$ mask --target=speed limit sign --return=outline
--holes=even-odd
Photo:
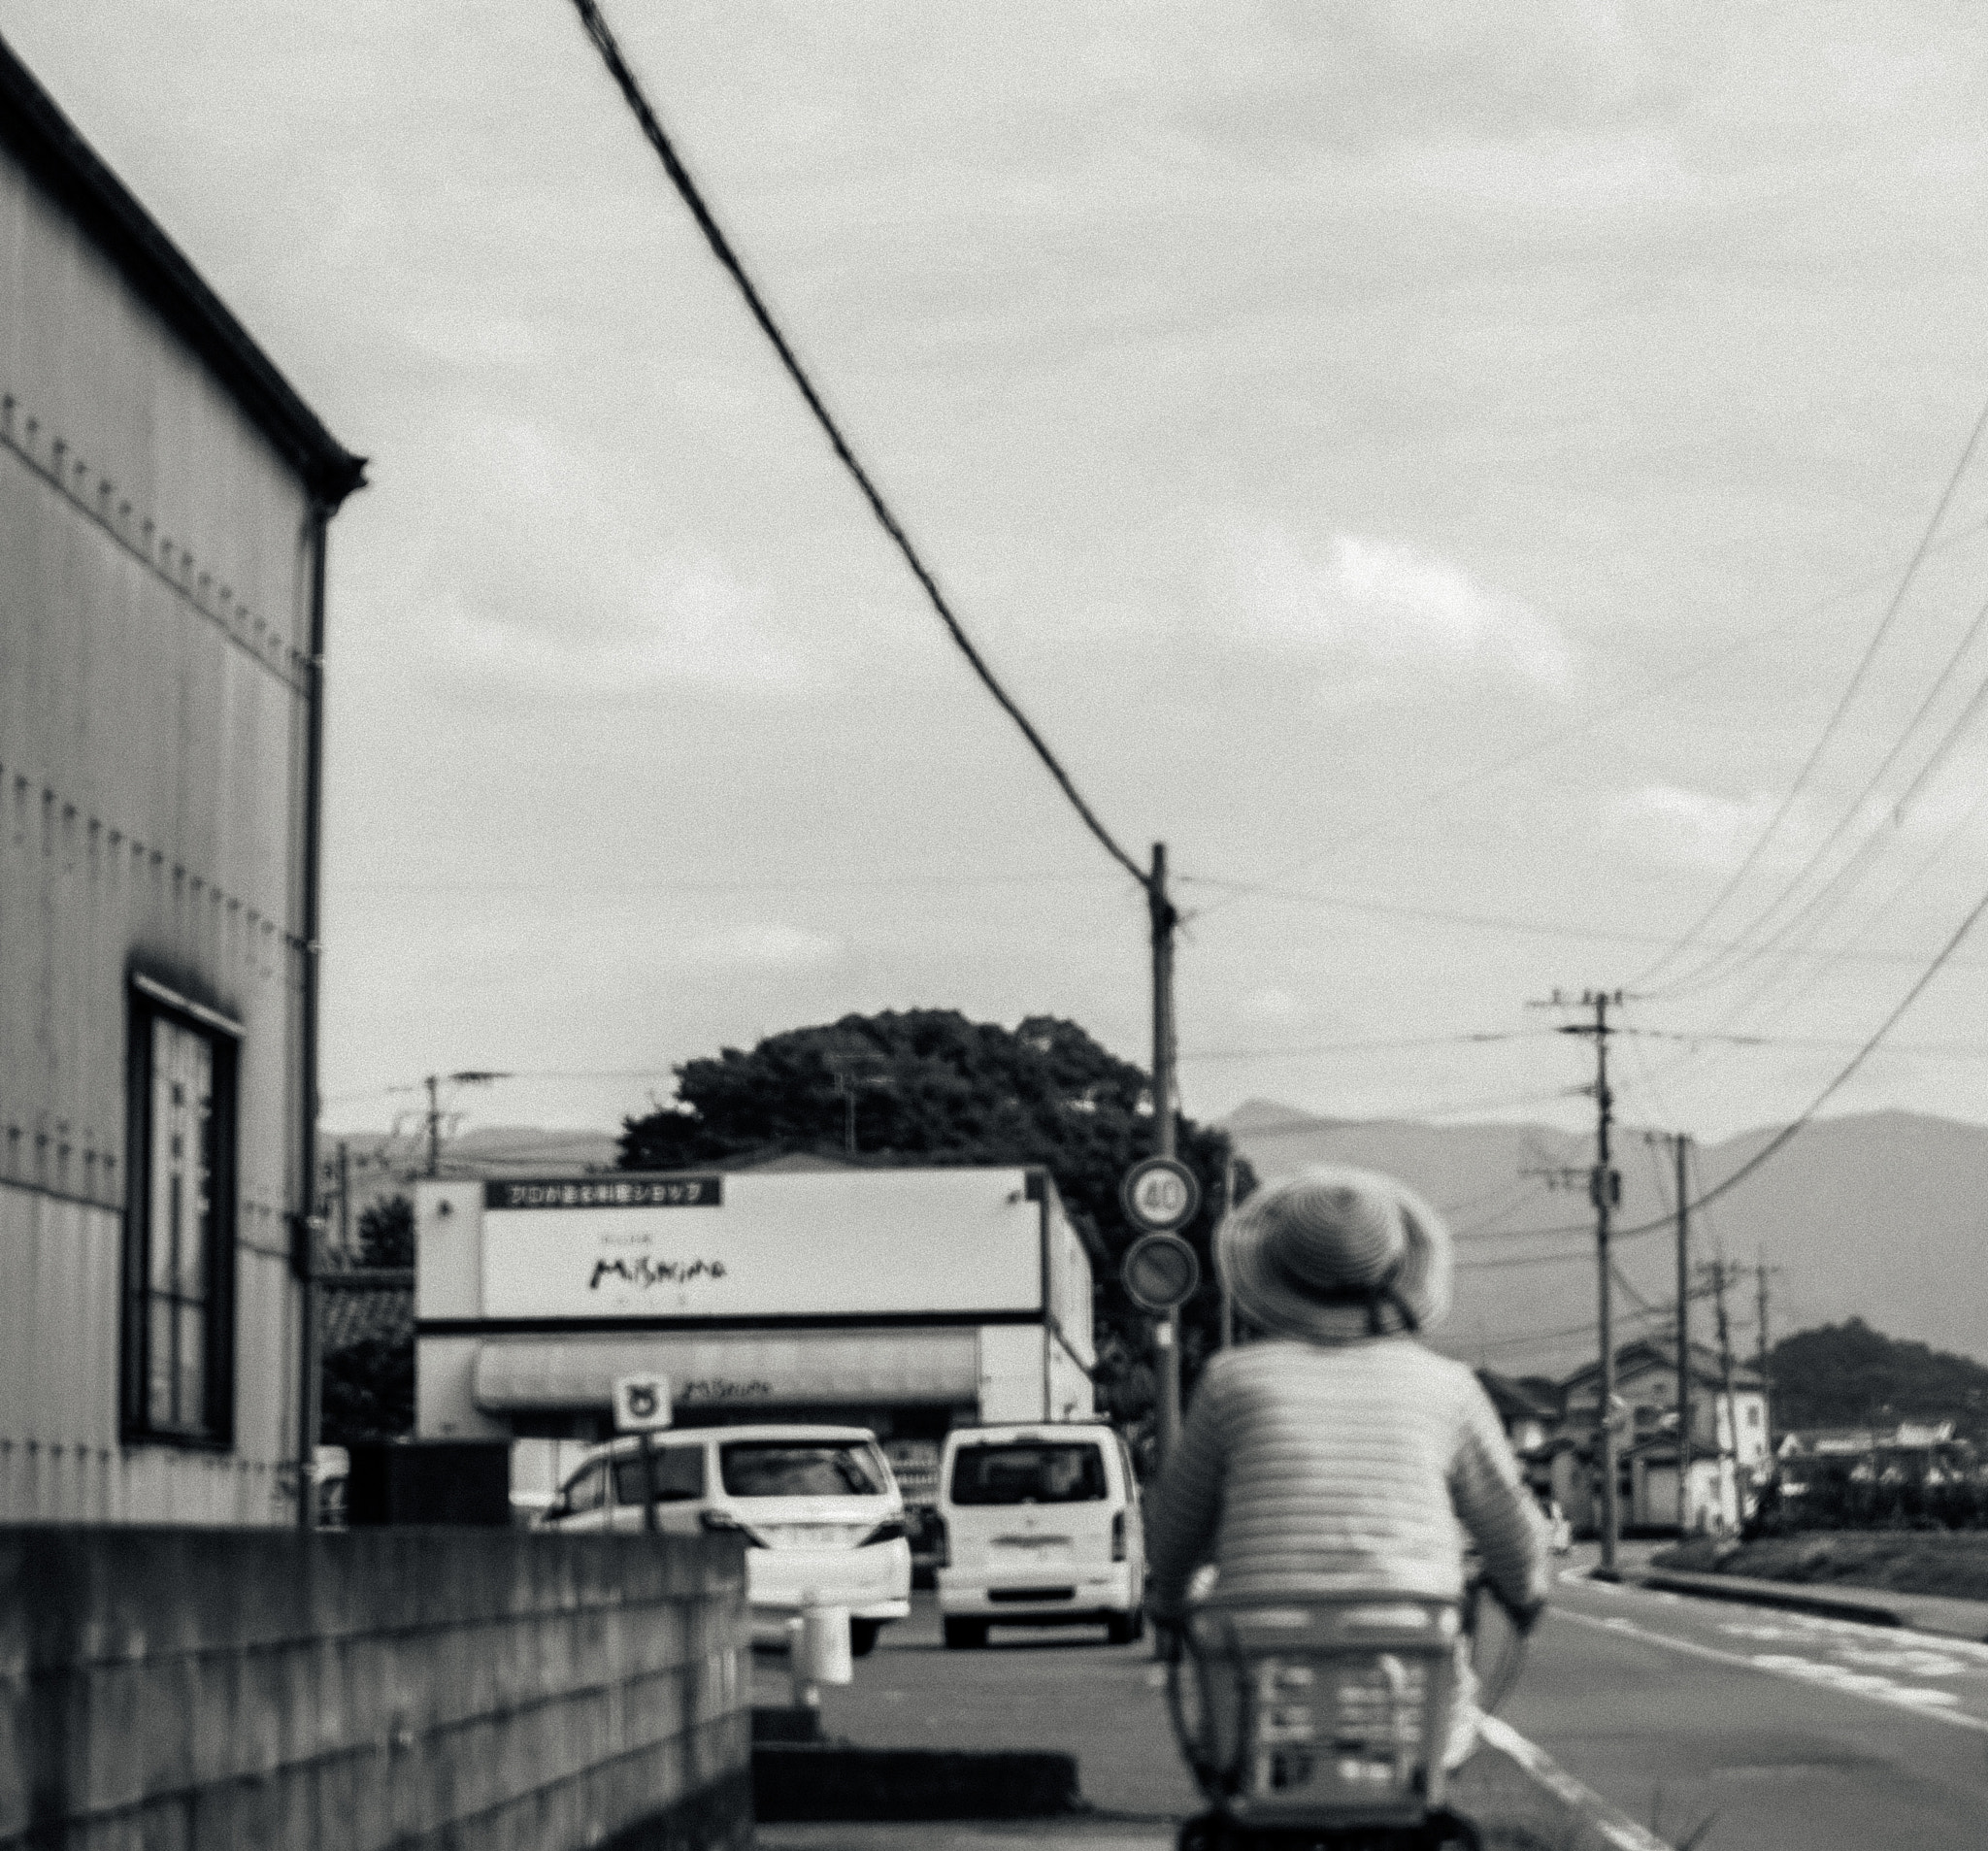
[[[1192,1219],[1200,1204],[1200,1187],[1191,1170],[1175,1158],[1155,1156],[1136,1164],[1128,1170],[1121,1184],[1121,1203],[1130,1221],[1146,1233],[1174,1233]]]

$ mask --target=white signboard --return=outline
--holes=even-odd
[[[481,1302],[485,1318],[673,1318],[1040,1312],[1044,1299],[1043,1204],[1028,1198],[1020,1170],[909,1170],[500,1181],[485,1183],[481,1219]]]
[[[642,1373],[618,1376],[613,1383],[613,1405],[614,1425],[617,1432],[653,1432],[668,1428],[672,1421],[672,1405],[669,1381],[661,1375]]]

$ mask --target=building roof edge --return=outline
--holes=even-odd
[[[274,443],[326,510],[334,510],[365,480],[365,459],[345,449],[145,208],[97,154],[0,35],[0,141],[12,149],[53,199],[76,217],[142,295],[216,374],[251,420]]]

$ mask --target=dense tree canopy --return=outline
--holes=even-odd
[[[1769,1359],[1775,1428],[1893,1426],[1902,1421],[1955,1420],[1957,1434],[1979,1440],[1988,1439],[1988,1369],[1967,1357],[1936,1351],[1921,1342],[1890,1339],[1852,1316],[1847,1322],[1794,1334],[1773,1346]]]
[[[682,1169],[795,1151],[843,1155],[853,1107],[857,1162],[873,1164],[1041,1165],[1049,1171],[1072,1216],[1094,1245],[1100,1353],[1099,1397],[1110,1410],[1135,1420],[1151,1405],[1146,1324],[1122,1295],[1116,1267],[1137,1233],[1124,1218],[1117,1192],[1124,1171],[1155,1145],[1149,1083],[1143,1070],[1112,1055],[1075,1023],[1051,1017],[1030,1017],[1014,1029],[970,1021],[955,1010],[922,1009],[860,1016],[771,1036],[747,1052],[732,1049],[678,1068],[675,1104],[624,1124],[620,1162],[632,1170]],[[1203,1208],[1185,1233],[1203,1259],[1204,1286],[1183,1314],[1183,1351],[1190,1376],[1213,1339],[1219,1310],[1209,1248],[1231,1151],[1227,1134],[1177,1118],[1176,1150],[1202,1181]],[[1239,1196],[1250,1185],[1245,1166],[1239,1166]]]

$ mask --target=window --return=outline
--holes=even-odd
[[[953,1503],[963,1505],[1003,1505],[1101,1501],[1109,1497],[1103,1456],[1097,1445],[1088,1441],[965,1445],[956,1453],[950,1493]]]
[[[889,1484],[888,1470],[874,1446],[861,1442],[740,1441],[723,1444],[720,1449],[720,1474],[725,1492],[734,1497],[884,1496]]]
[[[555,1505],[555,1510],[560,1516],[580,1514],[601,1508],[606,1501],[607,1473],[605,1462],[597,1462],[585,1468],[568,1482],[563,1496],[563,1509]]]
[[[225,1444],[232,1433],[235,1037],[195,1006],[165,1003],[154,985],[142,983],[134,999],[127,1220],[124,1413],[126,1431],[134,1436]]]
[[[705,1459],[702,1445],[655,1448],[651,1459],[658,1504],[701,1499],[705,1494]],[[643,1463],[640,1452],[616,1459],[614,1467],[615,1496],[621,1504],[641,1506],[645,1495]]]

